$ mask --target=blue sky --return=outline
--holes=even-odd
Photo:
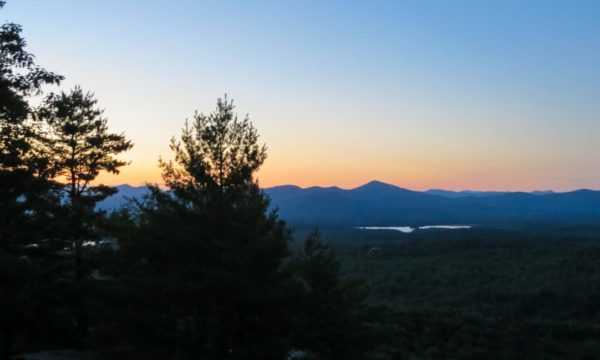
[[[259,175],[264,186],[282,184],[355,186],[374,178],[416,189],[434,188],[511,190],[600,188],[600,153],[597,146],[600,127],[600,1],[135,1],[9,0],[0,17],[23,25],[29,48],[43,66],[66,76],[65,89],[77,84],[96,93],[113,129],[125,132],[137,145],[126,157],[134,162],[120,177],[103,177],[108,183],[160,181],[156,163],[159,155],[168,157],[168,142],[195,110],[210,112],[217,98],[226,93],[235,100],[241,115],[248,113],[269,148],[269,159]]]

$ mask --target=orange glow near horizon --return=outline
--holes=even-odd
[[[391,1],[374,6],[369,2],[357,2],[345,7],[333,2],[239,2],[235,7],[225,2],[180,1],[167,7],[139,1],[10,1],[2,10],[5,17],[23,25],[28,46],[41,66],[66,77],[60,86],[50,91],[67,90],[78,84],[96,94],[111,132],[124,133],[136,146],[121,158],[132,161],[119,175],[101,174],[95,183],[139,185],[162,182],[157,162],[159,156],[170,156],[169,139],[180,135],[186,119],[191,119],[195,110],[207,114],[215,109],[216,99],[227,93],[241,118],[247,113],[268,149],[268,159],[257,175],[262,187],[287,184],[352,188],[375,179],[413,190],[426,189],[520,191],[544,190],[567,191],[583,188],[600,189],[600,158],[597,139],[600,132],[600,41],[599,2],[565,2],[543,7],[537,2],[447,2]],[[214,29],[225,29],[220,36],[214,36]],[[121,26],[133,23],[128,32]]]
[[[441,168],[418,166],[412,168],[408,165],[404,167],[399,166],[386,168],[384,165],[368,164],[359,169],[345,166],[339,162],[310,164],[310,160],[293,162],[282,161],[278,159],[269,159],[257,175],[261,187],[270,187],[282,185],[296,185],[301,187],[320,186],[336,186],[342,188],[354,188],[373,180],[376,180],[417,191],[432,189],[490,191],[525,191],[542,190],[569,191],[578,189],[569,185],[568,181],[562,181],[558,179],[544,183],[534,173],[528,172],[523,168],[512,171],[498,168],[485,171],[475,167],[471,168],[465,165],[452,168]],[[162,180],[158,164],[147,163],[139,166],[134,164],[123,168],[119,175],[101,174],[94,183],[99,184],[116,185],[127,184],[138,187],[147,183],[156,184],[161,184]]]

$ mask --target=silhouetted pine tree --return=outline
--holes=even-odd
[[[129,334],[138,337],[138,351],[144,349],[154,358],[178,356],[211,359],[240,358],[282,359],[287,351],[286,334],[288,329],[285,285],[289,278],[282,270],[284,261],[289,254],[289,232],[276,214],[268,209],[269,201],[260,189],[254,175],[266,158],[266,148],[258,144],[258,134],[248,118],[239,119],[234,113],[233,103],[226,98],[218,101],[216,110],[208,115],[195,113],[193,124],[185,126],[180,141],[172,139],[171,148],[174,153],[174,161],[160,161],[166,189],[152,188],[152,193],[139,208],[138,227],[129,241],[123,240],[126,263],[120,288],[132,293],[140,308],[127,311],[125,326],[135,324]],[[145,334],[139,334],[139,324],[145,324]]]
[[[123,134],[110,133],[102,110],[97,107],[97,101],[92,93],[83,91],[79,86],[68,93],[49,94],[35,114],[43,121],[49,130],[44,140],[55,180],[64,203],[66,212],[66,232],[61,236],[71,244],[74,262],[75,297],[75,317],[78,331],[82,342],[86,338],[88,330],[85,289],[87,273],[84,264],[84,245],[86,241],[96,240],[98,219],[102,216],[95,208],[96,203],[117,192],[116,188],[91,184],[101,172],[118,174],[121,167],[128,163],[115,157],[134,146]]]

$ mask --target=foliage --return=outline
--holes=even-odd
[[[259,187],[254,175],[266,157],[265,147],[258,144],[258,135],[247,117],[241,121],[235,116],[233,104],[226,99],[218,100],[216,110],[208,115],[196,114],[193,125],[184,127],[180,141],[173,140],[170,145],[175,155],[173,162],[160,161],[166,189],[151,186],[151,194],[134,208],[132,213],[121,212],[111,218],[119,231],[122,248],[105,264],[115,283],[106,283],[112,321],[105,321],[99,332],[102,346],[113,356],[164,358],[168,357],[218,359],[285,359],[293,349],[320,359],[362,358],[376,341],[366,341],[378,320],[374,308],[365,305],[367,289],[359,283],[342,280],[334,253],[313,235],[307,240],[302,253],[291,256],[289,230],[273,211],[269,211],[269,201]],[[139,332],[140,328],[153,329],[148,332]]]
[[[294,326],[294,339],[296,347],[306,350],[316,359],[366,359],[378,354],[382,357],[386,352],[384,346],[391,331],[382,317],[387,314],[381,309],[366,303],[369,291],[365,282],[355,279],[344,279],[340,271],[340,266],[333,248],[320,240],[318,233],[313,232],[308,237],[292,262],[293,273],[303,288],[299,295],[299,305],[295,312],[297,316]]]
[[[1,357],[8,359],[16,352],[88,347],[95,356],[135,359],[471,359],[595,359],[600,353],[600,266],[600,227],[559,228],[556,224],[540,224],[535,230],[515,223],[504,229],[476,228],[469,230],[364,233],[356,229],[328,227],[318,236],[310,225],[296,228],[295,240],[290,229],[269,206],[269,200],[259,187],[256,174],[266,158],[266,147],[258,143],[258,134],[247,116],[239,120],[231,100],[219,98],[215,111],[207,115],[196,113],[190,126],[187,122],[179,140],[172,139],[173,161],[160,160],[165,188],[153,185],[149,196],[130,207],[107,214],[96,211],[95,205],[116,191],[94,183],[101,171],[117,174],[126,163],[117,157],[133,145],[123,134],[111,133],[93,94],[78,87],[67,93],[49,94],[34,113],[30,98],[41,95],[44,86],[58,84],[63,78],[36,65],[16,24],[8,23],[0,26],[0,313]],[[98,241],[84,250],[84,241],[104,239],[110,246]]]
[[[95,211],[95,203],[115,193],[116,189],[107,186],[90,184],[102,171],[118,174],[121,167],[128,163],[115,157],[129,149],[134,145],[121,134],[109,133],[106,119],[102,117],[103,111],[97,108],[97,101],[91,92],[84,93],[80,87],[76,87],[69,93],[49,94],[35,114],[47,127],[47,133],[44,140],[51,170],[51,176],[57,181],[57,187],[67,198],[63,219],[66,223],[62,238],[73,244],[75,292],[75,317],[82,343],[86,339],[88,331],[85,282],[86,272],[84,268],[84,242],[97,238],[96,230],[98,221],[102,216]]]
[[[115,157],[133,147],[132,143],[122,134],[109,133],[106,119],[102,117],[103,111],[97,108],[97,100],[91,92],[84,92],[78,85],[69,93],[49,94],[37,112],[37,117],[42,120],[48,127],[48,136],[44,139],[51,158],[50,162],[54,177],[65,181],[64,190],[68,196],[72,206],[76,202],[89,208],[99,201],[114,193],[114,189],[104,186],[92,186],[91,182],[103,171],[115,174],[119,174],[119,169],[128,163]]]
[[[600,315],[598,279],[600,274],[597,264],[600,252],[600,228],[561,228],[546,224],[532,231],[488,229],[431,231],[418,232],[397,238],[395,242],[371,240],[369,242],[339,243],[336,248],[346,273],[366,277],[372,286],[371,301],[389,306],[394,314],[389,318],[397,324],[394,347],[397,358],[444,359],[512,359],[516,358],[539,359],[593,359],[599,351],[597,319]]]
[[[247,115],[242,121],[233,113],[234,108],[233,101],[228,101],[226,96],[222,99],[218,99],[216,111],[208,115],[196,112],[191,128],[187,122],[182,132],[180,143],[172,138],[171,148],[175,156],[175,162],[161,162],[164,180],[167,186],[179,194],[186,191],[218,189],[222,193],[237,189],[255,185],[253,176],[263,163],[266,158],[266,147],[258,144],[258,135]]]
[[[288,253],[288,232],[275,213],[268,213],[268,202],[253,177],[265,158],[264,147],[257,145],[257,133],[247,118],[240,122],[233,113],[233,104],[226,99],[218,102],[216,111],[208,115],[196,114],[193,126],[184,128],[180,143],[173,140],[171,146],[175,154],[175,162],[160,162],[167,191],[154,187],[150,196],[138,208],[137,227],[123,243],[123,255],[127,262],[119,280],[146,298],[139,300],[159,316],[134,316],[137,324],[150,322],[157,331],[147,335],[156,341],[140,340],[138,351],[152,343],[157,347],[149,350],[155,354],[172,354],[176,352],[206,358],[247,357],[253,354],[265,358],[280,358],[285,351],[282,331],[285,327],[285,317],[277,317],[277,304],[283,301],[285,282],[281,264]],[[135,341],[139,334],[130,334],[130,340]]]
[[[35,318],[48,315],[47,307],[41,305],[41,299],[50,294],[46,281],[53,268],[47,268],[48,254],[43,247],[32,249],[39,241],[52,234],[52,210],[57,201],[50,191],[52,184],[48,179],[47,159],[37,150],[39,124],[32,120],[29,103],[30,97],[41,94],[43,85],[58,84],[63,78],[46,70],[35,63],[33,55],[26,51],[26,43],[21,34],[22,27],[13,23],[4,23],[0,28],[0,264],[0,315],[0,330],[2,349],[0,356],[8,357],[21,341],[26,331],[33,337],[48,333]],[[0,1],[0,9],[5,4]]]
[[[31,170],[35,162],[32,156],[32,141],[35,137],[35,125],[29,121],[31,111],[28,100],[31,96],[41,94],[43,85],[59,84],[63,77],[50,72],[35,64],[33,55],[25,50],[27,43],[21,35],[22,29],[20,25],[12,23],[4,23],[0,28],[0,163],[2,171]],[[0,8],[5,4],[0,3]]]

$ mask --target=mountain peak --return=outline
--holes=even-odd
[[[373,180],[360,186],[354,189],[354,190],[359,189],[388,189],[386,188],[400,189],[399,187],[391,184],[385,183],[377,180]]]
[[[393,193],[396,194],[400,193],[405,194],[411,193],[412,194],[416,192],[403,188],[399,187],[395,185],[382,182],[377,180],[373,180],[361,186],[348,190],[352,193],[359,194],[366,194],[382,196],[386,196]]]

